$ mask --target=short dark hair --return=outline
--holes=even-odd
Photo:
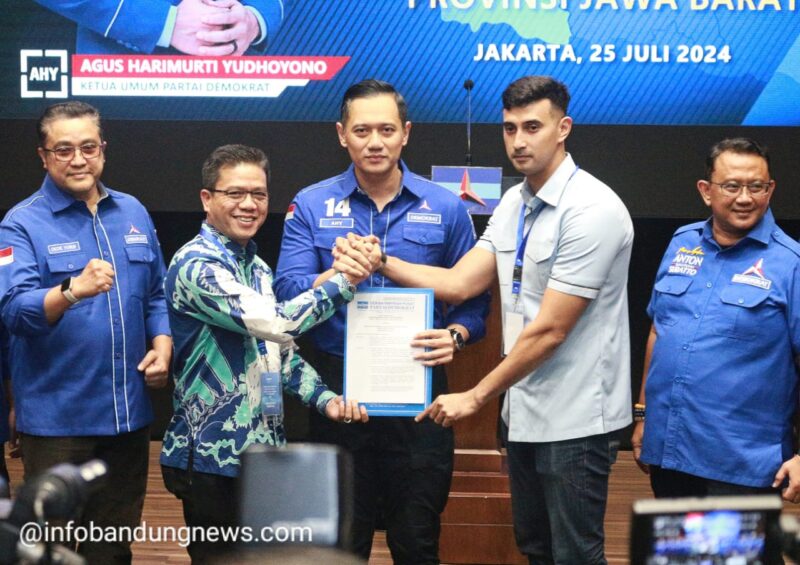
[[[238,144],[231,144],[218,147],[213,151],[205,161],[202,167],[202,178],[203,188],[210,189],[215,188],[219,177],[219,170],[225,167],[234,167],[239,164],[255,164],[264,171],[268,180],[270,177],[270,168],[268,158],[262,150],[257,148]]]
[[[705,179],[710,180],[715,168],[716,161],[722,153],[729,152],[740,154],[747,154],[759,156],[766,161],[768,172],[771,178],[770,167],[770,159],[767,147],[750,138],[739,137],[735,138],[727,138],[718,142],[711,147],[707,156],[705,166]]]
[[[37,130],[41,148],[45,145],[50,125],[56,120],[89,117],[93,119],[98,128],[101,140],[103,139],[100,114],[98,109],[86,103],[79,101],[68,101],[51,105],[46,108],[40,117],[37,123]]]
[[[356,99],[365,98],[386,94],[393,95],[397,106],[402,125],[406,123],[408,115],[407,105],[402,95],[390,83],[376,79],[366,79],[350,86],[346,91],[343,97],[340,110],[340,119],[342,124],[346,124],[349,114],[349,108],[352,101]]]
[[[550,100],[551,104],[561,110],[566,116],[570,100],[570,95],[566,85],[548,76],[541,76],[533,75],[520,78],[509,84],[502,94],[502,103],[505,110],[522,107],[544,99]]]

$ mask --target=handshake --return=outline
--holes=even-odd
[[[177,7],[177,14],[170,45],[177,50],[190,55],[213,56],[241,56],[261,34],[258,18],[237,0],[182,0]]]
[[[379,239],[374,235],[360,236],[349,232],[346,237],[338,237],[332,252],[334,260],[332,266],[333,270],[344,275],[352,284],[357,285],[366,279],[369,275],[383,267],[386,261],[385,255],[381,248]]]

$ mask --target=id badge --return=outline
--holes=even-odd
[[[263,371],[260,376],[261,384],[261,407],[262,415],[266,417],[282,416],[282,386],[280,373],[274,372]]]
[[[508,309],[504,312],[503,323],[503,356],[507,356],[515,345],[524,327],[525,326],[523,313]]]

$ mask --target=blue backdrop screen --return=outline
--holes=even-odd
[[[5,72],[0,82],[4,118],[28,118],[38,115],[44,104],[67,98],[79,98],[101,106],[106,117],[123,119],[327,121],[336,120],[340,98],[349,84],[373,76],[394,83],[408,99],[412,120],[424,122],[458,122],[466,120],[466,80],[474,81],[472,118],[478,122],[498,122],[500,114],[500,93],[509,82],[525,74],[550,74],[567,83],[573,95],[572,116],[583,124],[714,125],[799,125],[800,116],[800,18],[795,0],[262,0],[244,1],[245,9],[258,13],[262,34],[241,57],[197,55],[171,47],[170,26],[184,6],[204,4],[200,0],[138,0],[42,0],[7,3],[3,17],[0,54]]]

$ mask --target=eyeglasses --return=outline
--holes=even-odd
[[[723,183],[708,181],[711,184],[718,185],[726,195],[733,196],[738,196],[745,187],[752,196],[759,196],[765,193],[773,186],[774,182],[772,179],[768,181],[754,181],[750,183],[741,183],[733,181],[727,181]]]
[[[45,151],[52,153],[56,160],[63,162],[70,162],[75,158],[76,151],[80,151],[81,155],[86,159],[95,159],[101,154],[105,146],[105,143],[98,144],[96,143],[86,143],[78,147],[68,145],[56,147],[55,149],[41,148]]]
[[[248,191],[236,189],[230,190],[208,189],[211,192],[221,193],[225,195],[225,197],[234,202],[239,203],[244,201],[248,195],[252,198],[254,202],[261,204],[268,202],[268,192],[256,190],[254,191]]]

